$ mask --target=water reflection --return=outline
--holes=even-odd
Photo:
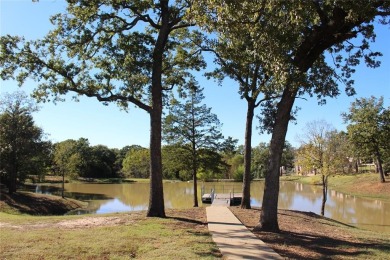
[[[66,183],[65,186],[65,196],[90,202],[88,209],[81,211],[75,211],[74,214],[93,213],[98,213],[96,214],[129,211],[146,210],[148,206],[149,194],[149,184],[145,183],[99,184]],[[325,216],[342,222],[348,224],[356,225],[362,228],[374,230],[382,232],[390,232],[390,203],[378,200],[365,199],[347,195],[342,193],[330,190],[328,195],[328,199],[325,210]],[[279,208],[313,212],[319,214],[320,212],[322,196],[322,187],[290,182],[280,182],[279,204]],[[192,183],[178,182],[180,183],[164,183],[164,199],[166,208],[190,208],[193,204],[193,190]],[[212,188],[218,193],[241,193],[242,183],[221,182],[216,183],[200,183],[198,192],[199,196],[199,204],[203,188],[205,193],[210,193]],[[263,182],[254,182],[251,186],[251,205],[260,207],[262,203],[264,184]],[[29,189],[38,193],[61,195],[60,185],[54,185],[46,186],[38,185]]]

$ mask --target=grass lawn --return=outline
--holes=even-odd
[[[217,259],[221,257],[219,250],[213,242],[208,232],[205,216],[204,208],[196,209],[167,211],[168,217],[164,219],[158,218],[145,218],[145,212],[122,214],[72,216],[38,217],[0,213],[0,259],[7,259],[147,259]]]

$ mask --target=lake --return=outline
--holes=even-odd
[[[65,186],[65,196],[90,202],[86,210],[72,212],[75,214],[94,213],[98,214],[120,212],[147,210],[148,206],[149,192],[149,183],[141,183],[103,184],[83,183],[67,183]],[[357,226],[361,228],[382,232],[390,232],[390,202],[372,199],[366,199],[348,195],[331,190],[329,190],[325,211],[325,216],[344,223]],[[314,212],[320,214],[322,195],[322,188],[319,186],[308,185],[292,182],[280,182],[279,204],[279,208]],[[184,182],[175,182],[173,183],[164,183],[164,193],[165,207],[179,209],[192,207],[193,203],[193,184]],[[221,193],[228,193],[230,192],[241,193],[242,183],[224,182],[219,182],[205,183],[199,182],[199,188],[198,193],[200,206],[202,206],[201,199],[202,189],[208,194],[212,188]],[[251,184],[251,205],[257,207],[261,207],[263,194],[264,182],[258,181]],[[60,190],[61,184],[57,185],[37,185],[33,187],[34,191],[39,193],[60,195]]]

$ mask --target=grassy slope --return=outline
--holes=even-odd
[[[372,198],[376,198],[388,201],[390,201],[390,177],[387,177],[385,183],[380,183],[378,174],[368,173],[363,174],[351,175],[334,175],[328,178],[328,184],[329,188],[338,191],[351,195]],[[285,176],[281,177],[281,180],[288,181],[295,181],[307,184],[320,185],[321,183],[321,175],[315,176]]]
[[[53,196],[34,193],[28,192],[19,191],[11,195],[10,195],[3,190],[0,190],[0,212],[3,212],[13,214],[19,214],[42,215],[63,215],[69,211],[87,206],[87,203],[72,199],[68,198],[62,198],[57,196]]]

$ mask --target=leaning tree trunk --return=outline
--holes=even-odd
[[[162,119],[162,74],[163,54],[170,30],[169,19],[168,1],[161,1],[161,26],[156,43],[154,48],[153,55],[152,80],[152,85],[151,89],[152,95],[152,105],[150,111],[150,122],[151,126],[150,139],[150,189],[149,206],[147,214],[148,217],[165,217],[164,201],[162,177],[161,141]]]
[[[321,215],[324,216],[325,212],[325,207],[327,199],[328,182],[327,178],[329,177],[323,174],[322,177],[322,183],[323,193],[321,209]]]
[[[277,106],[277,110],[275,123],[271,139],[269,156],[268,167],[266,174],[263,199],[259,225],[254,229],[259,230],[275,232],[279,232],[277,213],[278,206],[279,184],[279,171],[284,144],[292,109],[294,103],[297,90],[286,87],[284,91],[281,99]]]
[[[241,203],[241,208],[244,209],[249,209],[251,208],[250,201],[250,195],[251,173],[251,157],[252,149],[251,145],[252,133],[252,127],[253,119],[254,115],[255,103],[252,99],[248,103],[246,122],[245,140],[244,159],[244,167],[245,167],[243,179],[243,192],[242,190],[243,195]]]

